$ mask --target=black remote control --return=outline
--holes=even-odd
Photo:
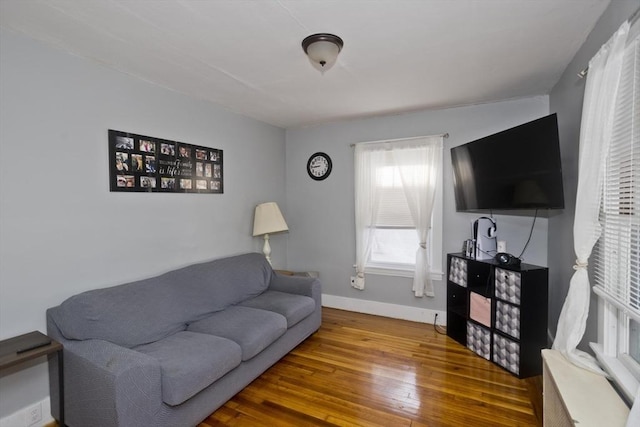
[[[32,350],[49,345],[50,343],[51,345],[51,340],[47,340],[49,341],[44,341],[38,342],[33,344],[28,347],[19,350],[15,353],[19,354]]]

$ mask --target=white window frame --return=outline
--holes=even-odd
[[[598,343],[589,343],[599,363],[617,385],[628,403],[632,403],[640,383],[640,365],[627,355],[629,339],[628,318],[623,312],[604,298],[599,296],[598,303]]]

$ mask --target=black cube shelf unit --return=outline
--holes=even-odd
[[[460,254],[448,254],[447,263],[448,278],[447,283],[447,335],[485,359],[492,361],[520,378],[542,374],[541,350],[547,347],[548,279],[548,268],[523,263],[519,266],[500,265],[495,260],[476,260]]]

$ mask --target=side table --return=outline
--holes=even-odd
[[[298,272],[291,271],[287,270],[273,270],[277,273],[282,275],[293,276],[300,276],[317,278],[319,277],[319,273],[314,271]]]
[[[0,371],[15,366],[21,365],[29,361],[46,355],[48,358],[55,357],[57,360],[59,379],[60,405],[60,416],[59,425],[64,427],[64,392],[63,359],[63,346],[58,342],[50,338],[46,335],[38,331],[34,331],[29,333],[0,341]]]

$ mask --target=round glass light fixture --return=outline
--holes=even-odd
[[[302,48],[314,65],[316,64],[320,66],[320,70],[327,70],[335,63],[336,59],[344,44],[342,39],[336,35],[325,33],[318,33],[306,37],[302,42]]]

